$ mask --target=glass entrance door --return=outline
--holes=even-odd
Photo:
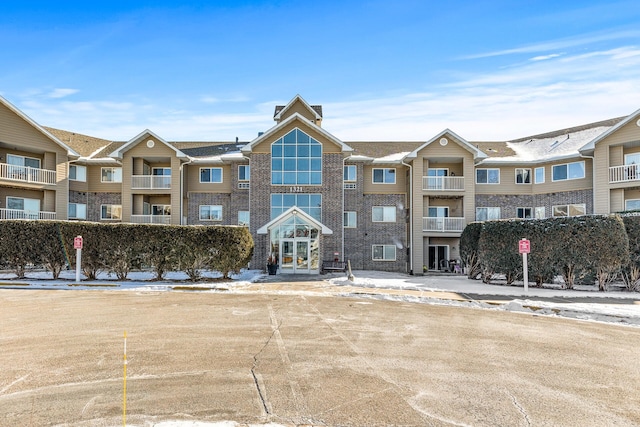
[[[280,258],[281,262],[281,273],[309,273],[309,240],[287,239],[281,239],[281,254]]]
[[[448,268],[448,251],[449,247],[444,245],[429,245],[428,252],[428,262],[429,270],[444,270]]]

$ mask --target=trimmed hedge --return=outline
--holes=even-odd
[[[0,264],[13,270],[19,278],[24,277],[26,265],[42,265],[50,271],[55,279],[66,266],[75,268],[75,253],[72,240],[78,235],[83,236],[82,269],[87,279],[95,279],[101,271],[113,273],[121,280],[125,279],[130,271],[143,268],[152,268],[156,279],[162,279],[168,271],[185,271],[193,281],[200,278],[202,268],[221,272],[225,278],[247,265],[253,253],[253,240],[247,227],[231,226],[189,226],[130,224],[105,224],[88,222],[7,220],[0,222]]]
[[[633,250],[636,270],[628,270],[630,255],[628,231],[620,215],[592,215],[588,216],[534,220],[502,220],[468,224],[474,229],[462,233],[460,246],[466,268],[470,268],[467,254],[473,252],[474,244],[471,237],[478,234],[478,224],[481,224],[477,243],[477,254],[483,281],[489,283],[496,274],[503,275],[509,285],[522,277],[522,257],[518,251],[518,242],[522,237],[531,241],[531,252],[528,256],[528,264],[530,275],[538,286],[550,281],[557,275],[563,275],[566,288],[573,288],[575,283],[589,276],[596,278],[600,290],[605,291],[611,282],[618,274],[627,271],[631,282],[633,273],[637,273],[634,284],[640,280],[640,220],[624,220],[637,227],[633,232],[635,237]]]

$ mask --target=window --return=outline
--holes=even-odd
[[[299,129],[295,129],[273,143],[271,147],[271,183],[275,185],[322,185],[322,145],[317,141]]]
[[[535,182],[536,184],[540,184],[545,182],[545,168],[543,167],[539,167],[535,168]]]
[[[520,207],[516,209],[517,218],[526,219],[528,219],[533,218],[532,213],[532,208],[528,207]]]
[[[372,222],[396,222],[396,206],[374,206],[372,209]]]
[[[39,219],[40,205],[40,199],[34,199],[14,197],[6,197],[6,206],[8,210],[6,219]]]
[[[101,219],[106,220],[121,220],[122,207],[121,205],[101,205]]]
[[[249,227],[250,223],[250,212],[248,211],[238,211],[238,225],[240,226],[244,226]]]
[[[557,205],[552,207],[553,211],[553,216],[558,217],[577,216],[586,214],[586,204],[569,204],[567,205]]]
[[[155,167],[153,168],[152,169],[152,175],[157,176],[171,176],[171,168],[169,167]]]
[[[500,169],[476,169],[476,184],[500,184]]]
[[[250,179],[250,166],[248,165],[239,165],[238,168],[238,180],[241,181],[249,181]]]
[[[85,166],[77,165],[70,165],[69,174],[69,178],[70,180],[77,181],[86,182],[86,168]]]
[[[18,166],[29,167],[31,168],[40,169],[40,159],[10,154],[7,154],[7,162],[9,165]]]
[[[200,205],[199,210],[199,216],[200,220],[209,221],[222,221],[222,205]]]
[[[345,165],[344,168],[344,176],[343,180],[346,182],[355,182],[357,178],[357,169],[356,165]]]
[[[171,205],[161,205],[155,204],[151,206],[151,215],[170,216],[171,214]]]
[[[69,203],[68,208],[68,215],[69,219],[86,219],[86,204],[73,203]]]
[[[373,172],[373,183],[386,184],[395,184],[396,180],[396,172],[395,168],[374,168],[372,172]]]
[[[546,218],[546,211],[544,206],[542,207],[536,207],[535,210],[535,218],[538,219]]]
[[[200,168],[200,183],[223,183],[223,175],[222,168],[217,167],[215,168]]]
[[[427,216],[432,218],[437,217],[449,217],[449,207],[442,207],[430,206],[432,207],[428,207],[428,214]]]
[[[500,207],[480,207],[476,209],[476,221],[480,221],[493,220],[500,219]]]
[[[354,211],[348,211],[344,212],[344,227],[347,228],[356,228],[357,226],[357,213]]]
[[[584,160],[579,162],[576,162],[558,165],[554,165],[552,168],[552,181],[557,181],[578,179],[585,178],[585,164]]]
[[[101,182],[106,183],[122,183],[122,167],[102,167],[101,170]]]
[[[516,184],[531,184],[531,169],[529,168],[516,168],[515,170]]]
[[[294,206],[299,208],[306,213],[318,221],[321,221],[322,209],[322,196],[319,194],[305,194],[275,193],[271,195],[271,219],[275,218],[288,209]]]
[[[372,245],[372,259],[375,261],[396,261],[396,245]]]

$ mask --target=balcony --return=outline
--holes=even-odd
[[[132,175],[132,189],[171,189],[171,176],[161,175]]]
[[[44,184],[50,185],[52,184],[56,184],[56,171],[15,165],[0,163],[0,179],[4,179],[23,183]]]
[[[631,164],[633,165],[625,165],[610,167],[609,170],[609,183],[614,183],[636,181],[640,181],[640,165]]]
[[[130,222],[137,224],[171,224],[171,215],[131,215]]]
[[[450,232],[461,233],[465,226],[465,219],[462,217],[423,217],[423,232]]]
[[[34,220],[56,220],[56,213],[54,212],[33,211],[27,210],[12,209],[0,208],[0,220],[11,220],[15,219]]]
[[[423,191],[464,191],[464,177],[452,176],[423,176],[423,180],[422,187]]]

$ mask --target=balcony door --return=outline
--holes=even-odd
[[[445,270],[448,266],[449,245],[429,245],[428,250],[428,269],[432,271],[437,270]]]
[[[428,209],[428,215],[431,229],[445,231],[445,218],[449,218],[449,207],[434,206],[430,206]]]
[[[428,168],[427,171],[427,189],[432,190],[440,190],[444,188],[444,178],[442,177],[446,177],[450,174],[447,168]]]

